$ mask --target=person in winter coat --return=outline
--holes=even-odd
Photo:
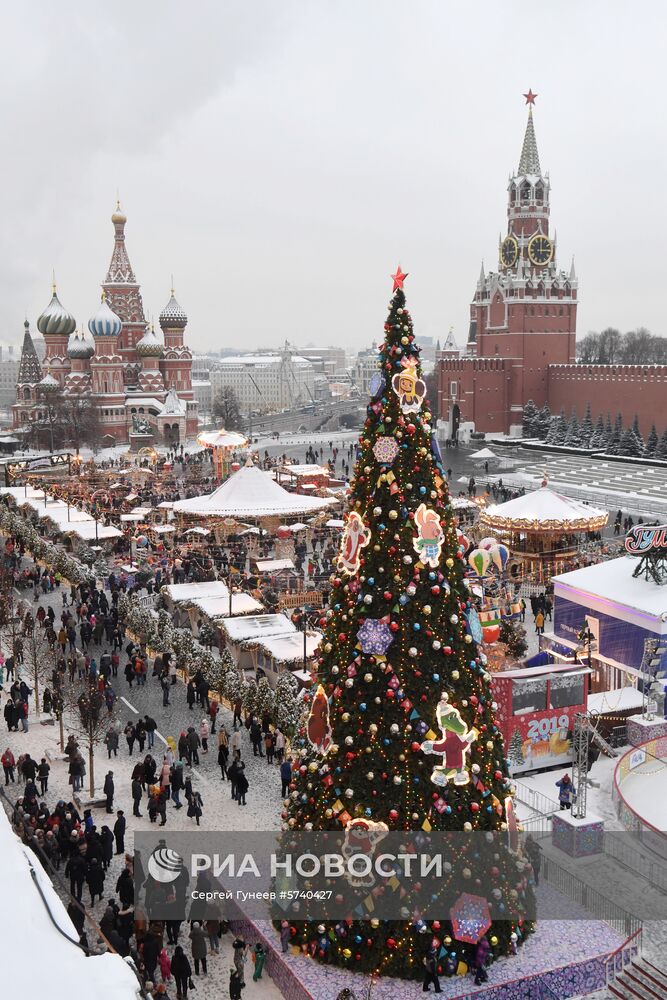
[[[230,971],[229,990],[229,994],[230,1000],[241,1000],[244,984],[237,970],[234,969]]]
[[[194,682],[191,678],[188,682],[186,690],[186,698],[189,710],[193,710],[194,705],[196,700],[196,691]]]
[[[236,780],[237,800],[239,805],[246,806],[246,794],[249,787],[249,783],[245,771],[245,765],[241,762],[240,762]]]
[[[227,777],[227,764],[229,753],[227,746],[223,743],[220,743],[218,747],[218,763],[221,769],[221,780],[225,780]]]
[[[174,977],[177,991],[176,996],[177,1000],[187,1000],[188,983],[192,973],[191,965],[181,946],[176,945],[171,961],[171,972]]]
[[[280,766],[281,790],[281,797],[284,798],[289,794],[289,786],[292,776],[292,770],[290,760],[284,760]]]
[[[150,751],[154,746],[155,740],[155,733],[157,729],[157,722],[150,716],[145,714],[144,720],[144,724],[146,732],[147,742],[147,747]]]
[[[261,978],[266,956],[262,944],[259,942],[254,945],[252,950],[254,965],[253,981],[257,981]]]
[[[284,755],[286,740],[285,742],[285,737],[279,727],[277,727],[274,734],[274,746],[276,759],[279,764],[282,763]]]
[[[283,954],[288,952],[289,945],[291,936],[290,925],[286,919],[281,921],[280,933],[281,949]]]
[[[266,753],[267,764],[272,765],[274,756],[274,737],[271,732],[267,732],[264,736],[264,745]]]
[[[3,767],[5,779],[5,785],[15,782],[15,775],[14,770],[16,765],[15,758],[9,746],[5,751],[0,759]]]
[[[160,969],[161,978],[163,983],[169,982],[171,978],[171,961],[165,948],[162,948],[158,957],[158,962]]]
[[[188,817],[196,819],[197,826],[199,826],[203,810],[203,801],[199,792],[193,790],[187,812]]]
[[[219,702],[215,699],[211,699],[209,707],[209,714],[211,722],[210,731],[211,735],[212,734],[216,733],[216,723],[219,710]]]
[[[118,733],[114,728],[110,728],[106,734],[104,742],[108,751],[108,758],[110,759],[113,751],[114,756],[117,756],[119,741]]]
[[[253,719],[249,731],[250,739],[253,750],[253,755],[263,757],[264,755],[262,749],[262,731],[260,723],[257,719]]]
[[[108,825],[103,825],[100,834],[100,838],[102,849],[102,863],[105,871],[109,869],[113,856],[114,837]]]
[[[109,770],[105,778],[103,789],[106,799],[106,813],[113,814],[113,799],[115,790],[113,776],[113,771]]]
[[[45,758],[43,757],[37,769],[37,775],[40,785],[40,795],[42,796],[46,795],[48,788],[48,783],[50,770],[50,766]]]
[[[488,980],[488,976],[486,969],[486,965],[490,950],[490,945],[487,938],[483,937],[478,943],[476,948],[474,961],[475,975],[475,985],[480,985]]]
[[[127,741],[128,747],[128,752],[131,757],[133,750],[134,745],[136,738],[136,733],[135,726],[129,721],[124,730],[124,733]]]
[[[576,800],[576,789],[568,773],[566,774],[560,780],[555,783],[559,790],[559,799],[561,811],[570,810],[573,804]]]
[[[79,902],[81,902],[83,886],[86,876],[86,862],[83,856],[77,850],[70,858],[65,869],[65,876],[70,878],[70,894]]]
[[[200,739],[194,728],[195,727],[189,727],[187,733],[187,740],[191,758],[189,763],[199,765],[199,757],[198,750],[201,745]]]
[[[423,960],[424,969],[423,992],[429,992],[431,984],[433,984],[435,993],[442,993],[438,976],[438,956],[436,948],[431,946],[428,951]]]
[[[207,936],[203,928],[199,922],[193,922],[191,931],[189,936],[191,941],[191,950],[195,968],[195,974],[199,975],[200,962],[204,976],[207,974]]]
[[[240,937],[236,937],[232,943],[233,953],[233,958],[235,969],[243,987],[244,984],[244,968],[247,957],[247,946],[245,940]]]
[[[114,824],[113,831],[116,848],[115,855],[123,855],[125,848],[124,840],[126,828],[126,821],[123,810],[117,810],[117,818]]]
[[[208,919],[205,924],[205,929],[208,936],[209,944],[212,953],[219,953],[220,943],[220,931],[221,927],[220,920],[216,919]]]
[[[199,734],[204,755],[208,753],[208,749],[209,727],[208,723],[205,718],[201,720]]]
[[[182,808],[182,804],[180,801],[180,793],[183,789],[184,785],[183,770],[182,762],[178,761],[173,764],[170,773],[170,783],[172,800],[176,809]]]
[[[102,898],[104,888],[105,872],[103,867],[95,857],[89,863],[86,877],[91,899],[91,907],[95,904],[95,897]]]
[[[130,869],[126,866],[121,873],[116,884],[116,890],[122,907],[126,907],[134,904],[134,881]]]
[[[136,779],[132,779],[131,788],[133,803],[133,815],[140,818],[142,814],[140,813],[139,808],[142,796],[142,786],[140,780]]]

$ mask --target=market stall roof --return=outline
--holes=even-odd
[[[295,565],[291,559],[286,558],[284,559],[262,560],[257,560],[255,566],[260,573],[271,573],[283,570],[295,570]]]
[[[269,516],[284,516],[307,513],[325,508],[336,501],[329,498],[316,498],[289,493],[271,479],[269,475],[255,466],[246,466],[233,474],[212,493],[189,499],[177,501],[174,505],[174,512],[203,517],[259,518]]]
[[[301,522],[297,522],[290,525],[282,525],[281,528],[284,528],[294,533],[307,529],[309,526]]]
[[[178,603],[182,601],[193,601],[205,598],[228,597],[228,586],[222,581],[203,581],[199,582],[176,584],[165,585],[162,590],[174,603]]]
[[[594,531],[604,526],[608,519],[608,512],[586,504],[580,500],[557,493],[545,485],[539,489],[512,499],[502,504],[492,504],[482,511],[480,518],[482,524],[493,529],[502,529],[530,531]]]
[[[173,501],[164,501],[158,504],[158,509],[164,509],[169,510],[173,509],[174,503]]]
[[[209,618],[214,619],[229,617],[229,595],[222,597],[209,597],[196,599],[190,602]],[[240,615],[256,614],[264,610],[264,606],[249,594],[241,592],[232,594],[231,605],[231,616]]]
[[[138,522],[144,520],[144,516],[140,513],[132,512],[130,513],[124,513],[120,515],[120,522]]]
[[[173,533],[176,529],[172,525],[160,524],[151,524],[153,525],[148,525],[146,530],[158,534],[162,534]]]
[[[210,535],[210,531],[200,526],[196,526],[186,530],[185,533],[186,535],[195,534],[203,536],[207,536]]]
[[[297,478],[315,475],[319,476],[324,475],[328,477],[331,475],[330,468],[312,464],[292,465],[286,464],[278,467],[276,471],[279,473],[289,474]]]
[[[642,707],[643,703],[643,693],[630,685],[623,688],[589,694],[587,701],[588,710],[602,714],[619,712]]]
[[[329,519],[325,525],[326,527],[340,529],[344,529],[345,525],[345,521],[342,519]]]
[[[486,460],[496,459],[499,457],[488,448],[484,448],[470,455],[470,459],[483,461]]]
[[[603,611],[606,615],[627,621],[634,621],[646,628],[652,629],[651,624],[645,620],[647,616],[662,624],[660,628],[653,626],[653,631],[667,631],[667,586],[661,586],[642,577],[634,577],[633,573],[638,564],[638,558],[628,555],[554,576],[553,581],[555,594],[571,602],[586,606],[593,610]]]
[[[453,509],[478,509],[478,504],[474,502],[471,498],[465,497],[453,497],[450,502]]]
[[[219,623],[231,642],[242,642],[261,639],[266,636],[288,635],[297,632],[295,624],[283,614],[266,614],[265,615],[249,616],[242,618],[225,618]]]
[[[239,449],[243,447],[248,443],[246,437],[239,433],[225,430],[221,428],[215,431],[198,434],[197,442],[207,448],[220,448]]]
[[[58,523],[59,530],[64,534],[77,534],[82,540],[89,541],[99,539],[99,540],[122,537],[122,532],[114,526],[99,523],[96,530],[94,519],[74,524],[70,524],[61,522]]]
[[[122,532],[112,526],[105,525],[99,520],[96,537],[95,519],[85,511],[80,511],[73,505],[67,505],[64,501],[48,498],[45,505],[43,491],[39,491],[28,488],[26,497],[25,487],[5,487],[0,489],[0,495],[14,496],[18,506],[27,505],[36,512],[40,519],[48,519],[54,522],[63,534],[76,534],[84,540],[113,538],[122,537]]]
[[[296,632],[291,634],[268,636],[258,639],[247,640],[243,645],[257,647],[261,649],[266,655],[271,657],[274,661],[287,663],[303,661],[304,651],[304,640],[302,632]],[[322,638],[322,633],[315,630],[309,630],[306,634],[306,657],[310,658],[315,652]]]

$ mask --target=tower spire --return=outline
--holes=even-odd
[[[541,175],[541,171],[533,120],[532,109],[537,95],[530,90],[524,96],[529,107],[527,123],[523,143],[518,171],[518,175]]]

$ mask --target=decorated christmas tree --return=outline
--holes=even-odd
[[[473,832],[488,836],[512,826],[510,784],[502,736],[496,724],[485,657],[476,645],[482,630],[464,583],[465,565],[437,446],[411,319],[405,305],[404,277],[398,268],[389,310],[351,489],[350,502],[319,653],[317,680],[304,733],[302,756],[282,816],[287,830],[340,831],[372,834],[376,831]],[[470,962],[476,947],[471,935],[458,937],[448,907],[437,920],[424,920],[409,912],[405,920],[352,919],[327,924],[304,920],[292,922],[293,942],[315,957],[360,971],[411,978],[423,975],[422,959],[435,940],[440,960]],[[510,954],[514,932],[522,942],[531,925],[523,919],[526,897],[531,893],[519,855],[506,853],[494,863],[455,861],[452,877],[468,879],[471,895],[499,903],[503,916],[486,931],[494,955]]]

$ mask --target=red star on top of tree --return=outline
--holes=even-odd
[[[530,105],[534,105],[537,94],[532,92],[532,89],[528,89],[530,90],[522,95],[526,98],[526,104]]]
[[[396,291],[398,289],[403,290],[403,284],[405,279],[408,275],[408,273],[402,273],[400,265],[399,265],[395,274],[391,275],[393,282],[393,287],[392,291]]]

